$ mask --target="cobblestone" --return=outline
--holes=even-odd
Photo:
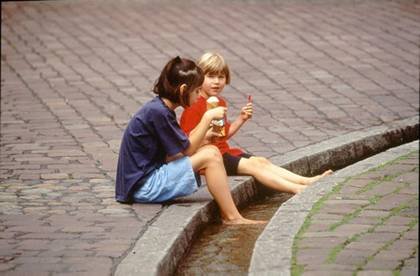
[[[410,208],[418,208],[418,193],[408,195],[400,194],[401,187],[407,184],[398,179],[404,175],[418,170],[418,164],[400,165],[403,161],[398,159],[391,164],[379,167],[358,177],[352,178],[345,183],[343,187],[350,185],[354,179],[358,180],[362,177],[366,185],[353,192],[355,196],[363,194],[372,180],[378,181],[377,188],[385,184],[392,185],[394,188],[383,194],[372,194],[370,202],[363,200],[360,208],[364,210],[377,210],[381,211],[376,219],[370,217],[371,223],[362,225],[359,221],[353,221],[358,217],[357,212],[344,212],[342,217],[330,222],[328,229],[318,229],[309,227],[298,237],[304,240],[310,238],[313,252],[308,252],[306,248],[307,242],[301,243],[298,239],[296,250],[296,260],[293,269],[300,267],[303,271],[311,271],[318,270],[319,264],[326,264],[321,270],[328,271],[335,271],[334,264],[351,266],[353,272],[368,270],[364,273],[372,272],[393,275],[402,271],[406,261],[412,258],[417,258],[418,238],[408,240],[403,237],[415,227],[418,227],[418,213],[401,214],[403,210]],[[348,196],[348,192],[338,189],[322,201],[321,206],[311,218],[310,223],[319,221],[318,215],[329,211],[331,202],[336,202],[334,198]],[[317,237],[338,237],[347,237],[338,243],[329,242],[326,246],[325,239]],[[402,159],[418,160],[418,150]],[[390,179],[385,175],[392,172],[393,167],[399,169],[393,172],[398,175]],[[385,176],[381,180],[377,180],[376,176],[379,171]],[[419,268],[412,265],[411,270]],[[330,227],[338,224],[338,227]],[[328,268],[329,263],[332,267]]]

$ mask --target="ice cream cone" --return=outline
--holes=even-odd
[[[225,127],[224,120],[222,119],[218,120],[213,120],[212,123],[212,127],[214,132],[219,133],[223,136],[225,136]],[[218,107],[219,103],[218,97],[212,96],[207,99],[207,110]]]

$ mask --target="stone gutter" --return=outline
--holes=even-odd
[[[215,219],[218,213],[216,205],[205,188],[201,188],[198,192],[191,196],[183,198],[168,206],[154,222],[147,229],[127,255],[116,268],[115,275],[125,276],[130,275],[169,275],[173,274],[178,264],[196,235],[209,221]],[[300,174],[308,175],[318,173],[328,168],[341,168],[388,149],[418,139],[419,130],[418,117],[413,117],[408,119],[397,121],[385,126],[374,127],[364,131],[357,131],[310,146],[290,152],[285,155],[271,158],[272,162]],[[236,205],[245,205],[258,194],[258,189],[253,179],[249,177],[230,177],[229,182]],[[253,257],[250,272],[256,275],[261,263]],[[275,275],[280,275],[278,270]]]
[[[293,197],[282,205],[280,207],[273,216],[256,242],[254,248],[250,264],[248,271],[250,275],[276,275],[287,276],[291,275],[290,269],[292,262],[292,248],[295,237],[302,226],[314,203],[318,202],[322,196],[329,193],[336,185],[344,181],[349,177],[356,175],[390,161],[394,160],[400,156],[419,149],[419,140],[396,147],[356,163],[334,173],[334,175],[324,179],[310,186],[300,194]]]

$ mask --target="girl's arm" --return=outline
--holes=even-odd
[[[228,139],[234,135],[246,121],[252,117],[253,108],[252,103],[253,102],[248,102],[246,106],[241,109],[241,112],[237,119],[232,123],[229,129],[229,132],[227,136]]]
[[[190,145],[184,152],[184,154],[190,156],[195,153],[198,148],[202,145],[202,143],[206,137],[210,128],[211,121],[214,119],[218,119],[223,118],[226,112],[226,107],[216,107],[218,108],[211,109],[205,112],[201,119],[199,123],[190,133],[189,137]]]

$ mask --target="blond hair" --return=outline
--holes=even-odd
[[[226,84],[230,84],[230,71],[228,66],[224,59],[221,55],[217,53],[207,52],[201,56],[197,63],[204,73],[205,74],[224,74],[226,78]]]

